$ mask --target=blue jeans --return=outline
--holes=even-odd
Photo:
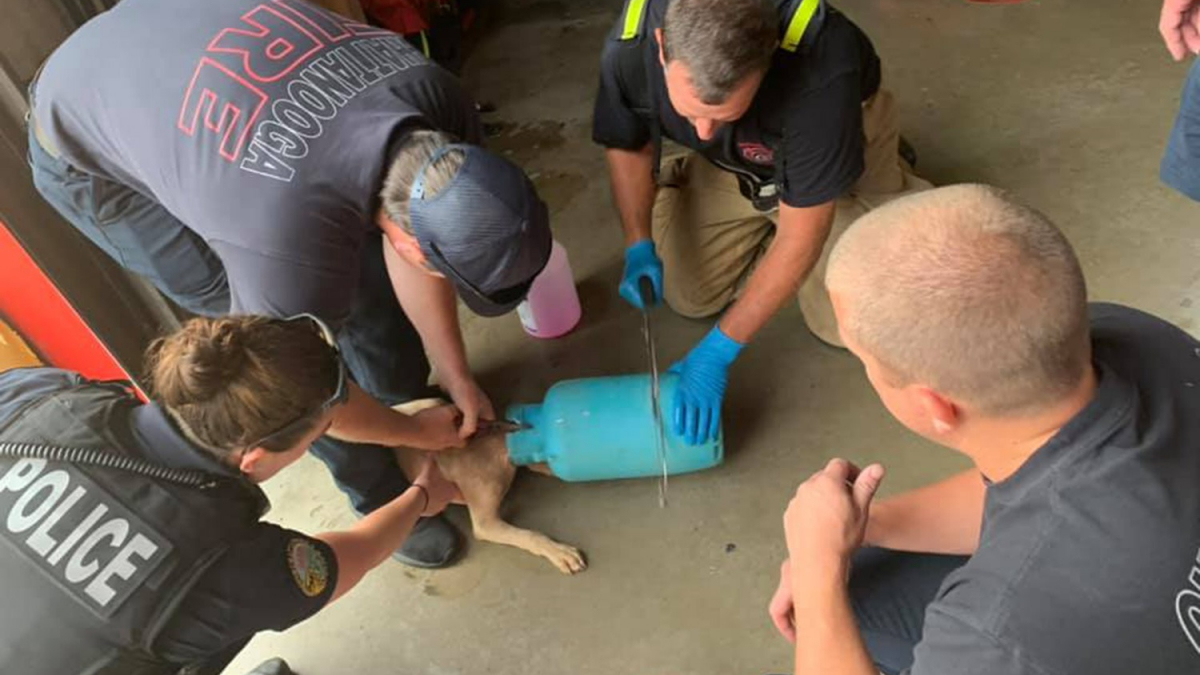
[[[966,556],[906,553],[877,548],[865,548],[857,552],[853,560],[849,587],[851,602],[863,639],[874,662],[885,675],[895,675],[912,666],[914,648],[922,638],[925,609],[934,599],[945,578],[968,560]]]
[[[34,185],[43,198],[80,232],[124,268],[148,280],[167,297],[194,314],[216,316],[229,313],[230,296],[224,268],[219,259],[203,240],[174,217],[161,205],[124,185],[80,171],[62,159],[53,157],[44,150],[36,138],[31,123],[29,137],[29,159]]]
[[[849,587],[850,599],[859,630],[872,661],[884,675],[898,675],[913,665],[915,647],[922,639],[925,609],[935,598],[944,579],[969,559],[965,556],[907,553],[878,548],[862,548],[853,556]]]
[[[44,151],[30,127],[29,157],[34,183],[40,194],[70,223],[125,269],[141,276],[182,307],[194,313],[211,317],[229,313],[230,292],[223,264],[205,241],[153,200],[124,185],[82,171]],[[390,405],[430,395],[428,383],[430,368],[419,335],[396,300],[383,260],[382,235],[365,237],[358,290],[350,316],[340,329],[337,338],[350,375],[363,389]],[[359,513],[368,513],[397,497],[409,485],[390,449],[375,445],[352,444],[323,436],[310,450],[328,466],[338,485]]]
[[[1200,58],[1193,63],[1186,79],[1181,98],[1180,108],[1168,140],[1168,144],[1160,168],[1160,177],[1165,183],[1194,200],[1200,201]]]

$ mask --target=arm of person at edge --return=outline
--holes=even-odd
[[[363,390],[352,381],[347,381],[349,395],[345,405],[337,407],[328,434],[334,438],[353,443],[370,443],[391,447],[402,447],[431,451],[462,447],[465,443],[459,434],[458,422],[459,412],[455,406],[447,405],[430,408],[411,416],[393,410]]]
[[[470,372],[457,315],[457,296],[451,282],[418,269],[401,258],[393,248],[385,243],[383,247],[385,262],[397,299],[417,330],[433,364],[437,370],[439,380],[463,415],[459,433],[460,438],[467,439],[475,433],[480,419],[495,419],[495,413],[491,401],[478,385]]]
[[[388,559],[393,552],[403,544],[420,517],[437,515],[458,496],[457,488],[443,477],[431,457],[426,457],[421,472],[407,489],[393,500],[360,519],[350,529],[319,534],[316,538],[328,544],[336,556],[338,572],[336,586],[331,601],[339,598],[359,583],[369,571]]]
[[[878,671],[865,646],[850,603],[847,585],[851,556],[861,545],[866,531],[871,502],[883,478],[884,468],[876,463],[860,471],[846,460],[833,459],[798,488],[785,513],[784,524],[789,556],[784,572],[789,579],[794,608],[793,626],[804,626],[802,631],[791,630],[795,645],[795,675],[877,675]]]
[[[781,202],[776,234],[767,252],[751,276],[741,295],[720,319],[717,325],[686,357],[670,369],[682,378],[675,397],[672,415],[675,430],[691,445],[703,443],[717,436],[729,368],[742,349],[786,302],[794,298],[800,286],[816,264],[831,229],[835,211],[835,201],[831,200],[814,206],[794,207]]]
[[[971,555],[976,551],[980,537],[986,488],[978,469],[970,469],[933,484],[882,500],[871,505],[862,544],[868,546],[875,546],[901,551],[955,555]],[[768,611],[774,624],[784,638],[795,643],[795,633],[789,559],[782,563],[779,585],[769,604]]]
[[[1159,30],[1170,53],[1175,61],[1182,61],[1188,53],[1200,55],[1200,0],[1164,0],[1160,15]]]

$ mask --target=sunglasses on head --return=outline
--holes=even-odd
[[[275,441],[288,440],[309,431],[314,417],[320,417],[335,406],[345,402],[349,395],[345,365],[341,357],[334,333],[322,320],[313,315],[305,313],[279,320],[285,324],[306,322],[311,325],[313,331],[328,345],[337,364],[337,380],[332,395],[316,409],[302,416],[265,436],[248,447],[261,447]]]

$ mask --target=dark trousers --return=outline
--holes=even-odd
[[[945,578],[968,560],[966,556],[906,553],[877,548],[864,548],[854,556],[849,587],[851,602],[863,639],[874,662],[885,675],[895,675],[912,666],[914,647],[921,640],[926,607],[934,600]]]
[[[388,406],[438,394],[428,383],[431,370],[419,335],[397,301],[385,265],[382,249],[384,238],[381,234],[365,238],[360,265],[360,280],[354,306],[350,316],[340,329],[338,339],[347,368],[359,385]],[[328,466],[342,491],[347,495],[358,512],[366,514],[391,501],[409,486],[397,463],[392,450],[375,445],[351,444],[325,436],[316,442],[311,451]]]
[[[153,200],[124,185],[82,171],[44,151],[31,127],[29,160],[38,192],[68,221],[122,267],[141,276],[182,307],[198,315],[217,316],[230,312],[230,291],[222,263],[205,241]],[[430,368],[419,336],[394,296],[382,255],[382,236],[367,236],[362,252],[360,281],[351,315],[338,332],[339,345],[351,376],[363,389],[390,405],[428,395]],[[409,485],[389,449],[374,445],[351,444],[323,436],[310,450],[328,466],[339,486],[359,513],[368,513],[399,495]]]
[[[230,304],[229,290],[223,265],[203,240],[177,220],[160,204],[123,185],[80,171],[65,161],[48,154],[38,142],[31,123],[29,138],[29,159],[34,184],[40,194],[71,224],[121,266],[147,280],[178,305],[195,314],[217,316],[228,312]]]
[[[1194,200],[1200,201],[1200,61],[1196,61],[1190,69],[1182,91],[1180,107],[1172,129],[1160,167],[1160,177],[1165,183]]]

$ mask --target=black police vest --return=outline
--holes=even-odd
[[[169,664],[155,654],[154,641],[203,572],[223,555],[229,543],[254,528],[267,502],[258,488],[237,479],[219,480],[210,488],[189,488],[124,471],[35,459],[0,457],[0,574],[3,609],[0,613],[0,672],[27,675],[146,675],[177,672],[182,664]],[[96,448],[128,455],[131,445],[120,437],[129,430],[128,417],[140,403],[120,386],[85,381],[36,401],[0,430],[0,440]]]

